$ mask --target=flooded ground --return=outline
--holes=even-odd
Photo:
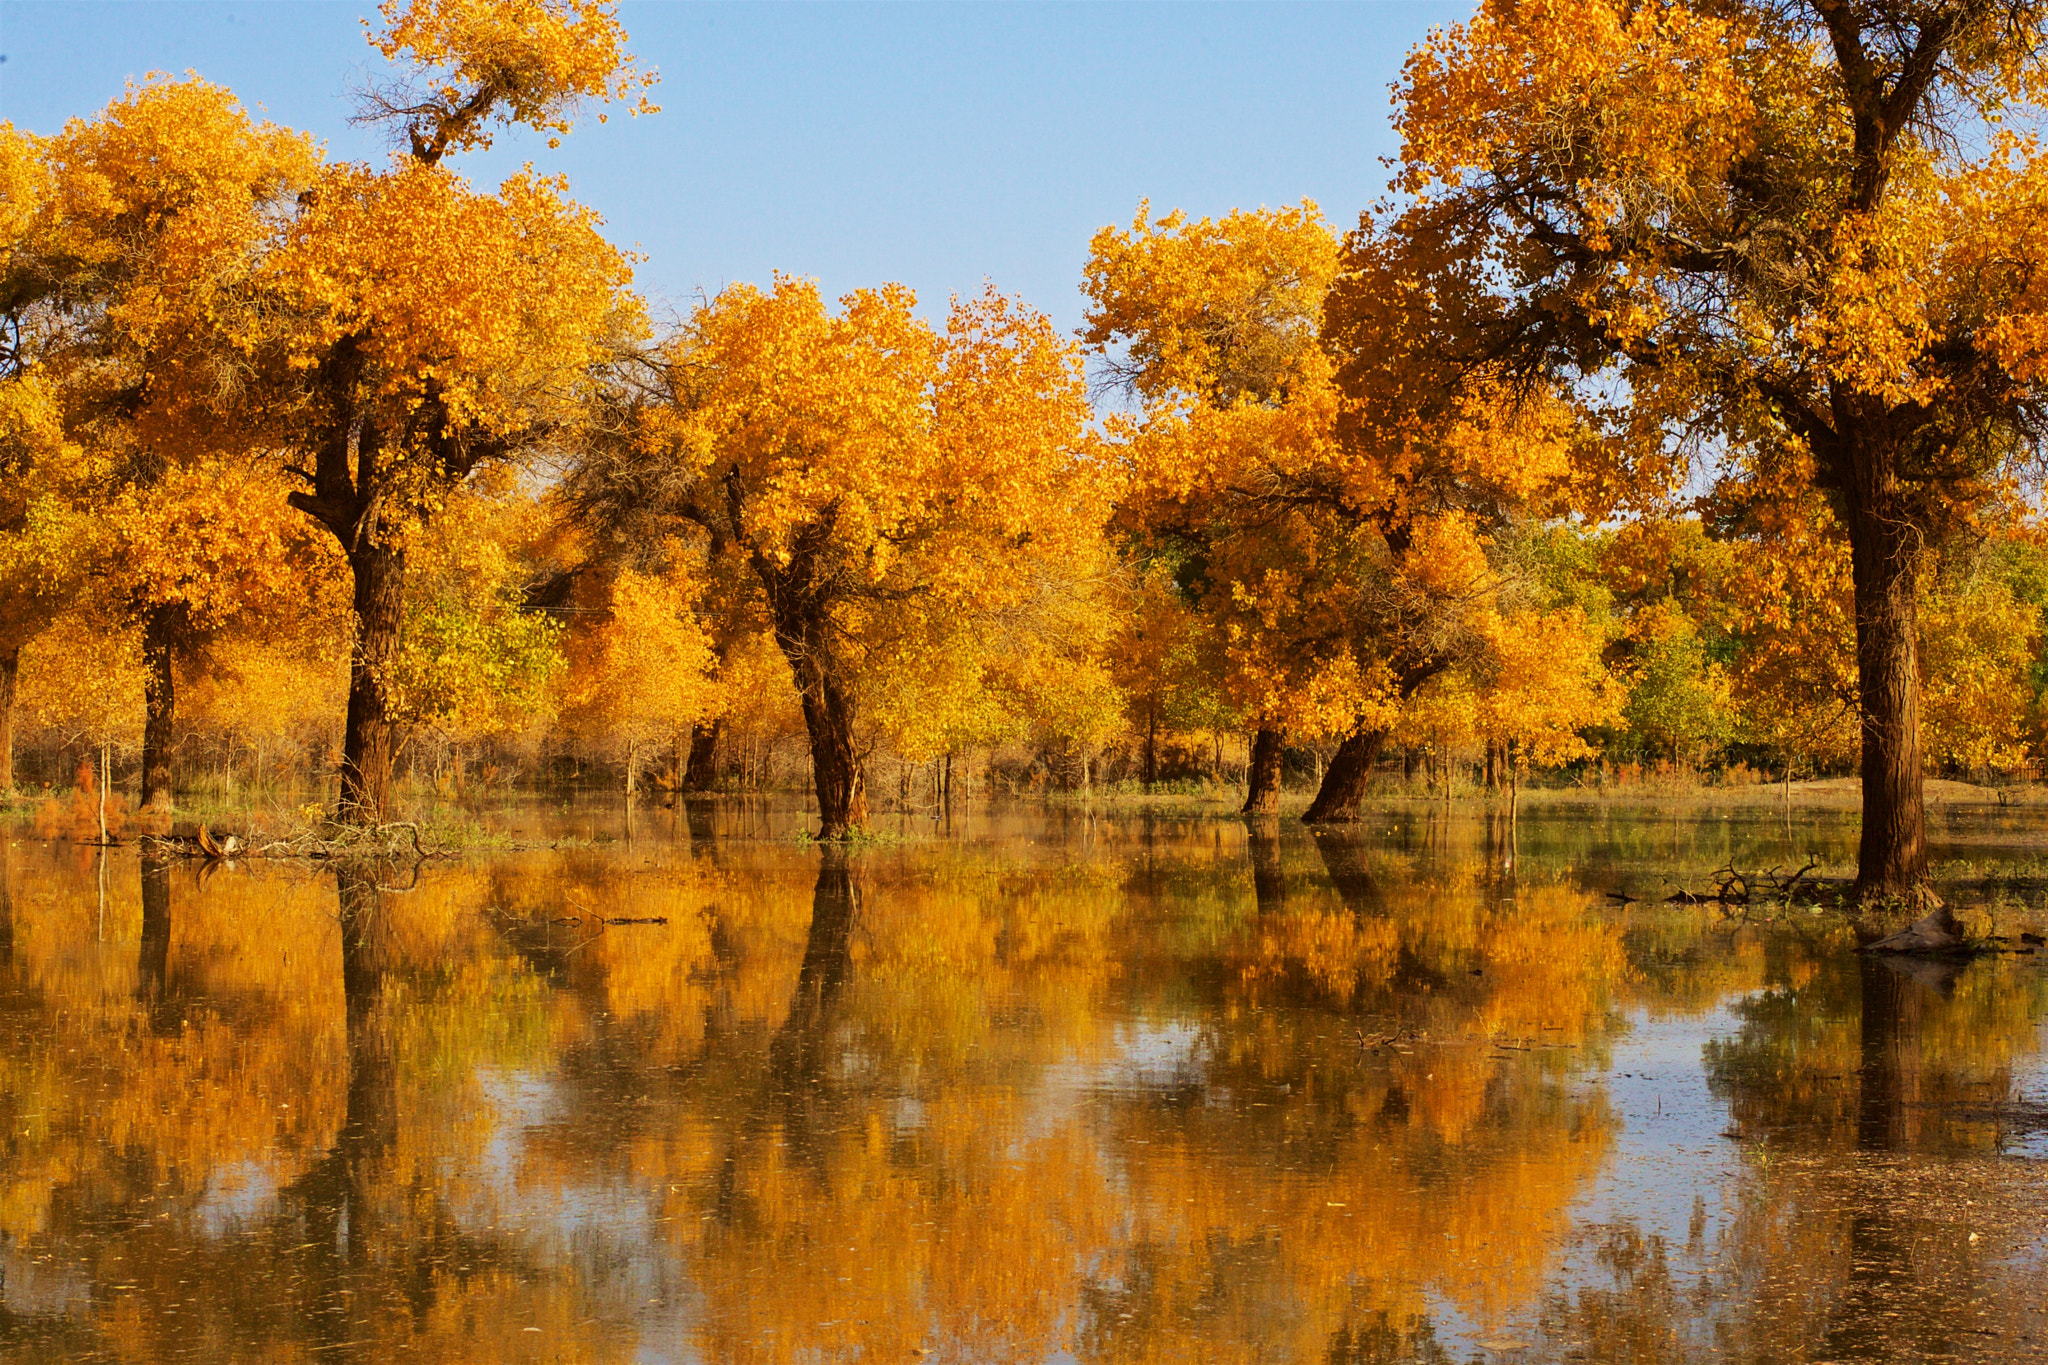
[[[509,822],[560,847],[371,871],[251,863],[213,869],[8,835],[0,887],[0,1358],[29,1361],[959,1361],[1274,1362],[2043,1360],[2048,1353],[2048,1089],[2040,956],[1903,968],[1857,957],[1831,919],[1750,925],[1705,909],[1611,902],[1610,889],[1655,895],[1678,871],[1848,856],[1851,824],[1551,808],[1502,823],[1412,805],[1339,835],[1210,819],[1020,809],[904,824],[901,841],[840,854],[800,843],[798,813],[716,805],[639,818],[627,840],[616,808],[549,808]],[[1988,817],[1956,838],[1985,863],[2021,817]]]

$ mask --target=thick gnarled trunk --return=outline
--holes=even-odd
[[[1260,727],[1254,738],[1247,773],[1247,796],[1241,812],[1247,815],[1276,815],[1279,808],[1284,740],[1282,732],[1274,727]]]
[[[1921,538],[1886,486],[1891,482],[1881,461],[1870,459],[1847,499],[1854,587],[1861,736],[1862,822],[1856,895],[1865,900],[1897,897],[1909,901],[1924,897],[1928,875],[1920,733],[1920,682],[1917,655],[1917,561]]]
[[[1386,739],[1385,730],[1369,729],[1354,732],[1342,742],[1325,771],[1318,793],[1301,818],[1308,824],[1340,823],[1356,820],[1372,768]]]
[[[864,775],[854,740],[854,708],[851,696],[831,663],[819,624],[792,613],[777,622],[776,637],[794,673],[808,736],[821,823],[816,838],[828,841],[846,840],[864,827],[868,814]]]
[[[844,840],[863,829],[868,815],[864,775],[853,738],[853,708],[842,684],[820,671],[818,677],[805,683],[801,699],[812,754],[815,786],[819,805],[821,840]]]
[[[354,823],[375,823],[388,817],[396,727],[389,703],[388,686],[399,643],[403,609],[404,558],[401,550],[389,544],[363,543],[350,552],[356,637],[351,657],[339,807],[341,818]]]
[[[170,761],[175,735],[176,701],[174,662],[178,631],[177,612],[172,606],[159,606],[149,613],[144,623],[143,650],[145,670],[145,723],[142,754],[142,784],[140,810],[166,813],[174,807]]]

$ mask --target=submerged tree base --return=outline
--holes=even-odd
[[[1996,951],[1991,947],[1968,938],[1951,912],[1929,888],[1921,888],[1921,899],[1935,907],[1904,928],[1867,945],[1863,951],[1875,953],[1923,955],[1956,955]]]

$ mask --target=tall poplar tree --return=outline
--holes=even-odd
[[[2044,7],[1965,0],[1749,0],[1712,4],[1489,0],[1470,23],[1439,32],[1411,57],[1397,93],[1407,207],[1396,230],[1437,254],[1413,273],[1461,312],[1462,329],[1441,331],[1453,359],[1561,378],[1603,413],[1644,502],[1696,471],[1795,498],[1816,491],[1828,500],[1851,552],[1864,802],[1857,891],[1863,898],[1931,902],[1922,796],[1917,590],[1927,548],[1965,532],[2038,447],[2048,338],[2048,172],[2034,139],[2011,130],[2037,113],[2044,87]],[[1953,937],[1954,922],[1937,910],[1914,941],[1936,945]]]
[[[596,216],[566,198],[563,182],[522,172],[486,195],[444,166],[448,154],[488,146],[495,128],[518,122],[559,136],[582,101],[632,97],[654,79],[633,66],[612,6],[599,0],[386,0],[375,47],[408,67],[408,79],[368,94],[366,117],[395,124],[406,148],[385,170],[351,163],[325,169],[268,264],[271,282],[292,322],[281,349],[290,472],[302,482],[291,503],[332,534],[349,563],[356,625],[343,752],[340,815],[371,822],[385,814],[398,723],[391,693],[403,619],[406,539],[479,469],[523,458],[560,436],[581,409],[590,375],[640,324],[626,259],[600,236]]]

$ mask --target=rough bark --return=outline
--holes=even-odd
[[[682,789],[686,792],[702,792],[711,790],[716,785],[717,775],[716,770],[717,752],[725,730],[725,720],[719,717],[708,725],[696,724],[692,725],[689,752],[682,780]]]
[[[144,622],[143,651],[145,670],[145,724],[143,741],[140,810],[155,812],[169,812],[174,805],[170,761],[175,735],[176,701],[174,662],[179,632],[178,610],[165,604],[150,611]]]
[[[367,540],[348,555],[353,581],[353,606],[357,630],[351,657],[341,780],[340,813],[343,819],[366,824],[384,820],[389,810],[396,728],[386,689],[398,649],[403,609],[404,557],[399,547]]]
[[[12,794],[15,788],[14,757],[14,723],[21,647],[17,644],[0,649],[0,798]]]
[[[791,667],[797,685],[812,756],[813,780],[821,820],[816,838],[833,842],[851,837],[865,825],[868,815],[864,773],[854,741],[854,703],[825,646],[823,620],[795,604],[775,602],[779,594],[771,588],[771,606],[776,608],[776,639]]]
[[[820,840],[844,840],[865,827],[868,811],[864,774],[853,739],[853,705],[843,685],[835,678],[821,675],[807,685],[801,697],[812,752],[814,780],[820,812]]]
[[[1275,815],[1279,808],[1284,740],[1282,732],[1274,727],[1262,727],[1255,734],[1247,775],[1247,793],[1242,813],[1249,815]]]
[[[1308,824],[1340,823],[1355,820],[1374,764],[1386,739],[1386,731],[1374,729],[1354,732],[1342,742],[1326,769],[1316,797],[1301,819]]]
[[[1910,901],[1924,896],[1928,875],[1920,736],[1920,684],[1917,657],[1917,533],[1885,494],[1881,471],[1863,477],[1850,500],[1849,524],[1855,601],[1862,742],[1861,769],[1863,804],[1856,895],[1862,899],[1898,898]]]

